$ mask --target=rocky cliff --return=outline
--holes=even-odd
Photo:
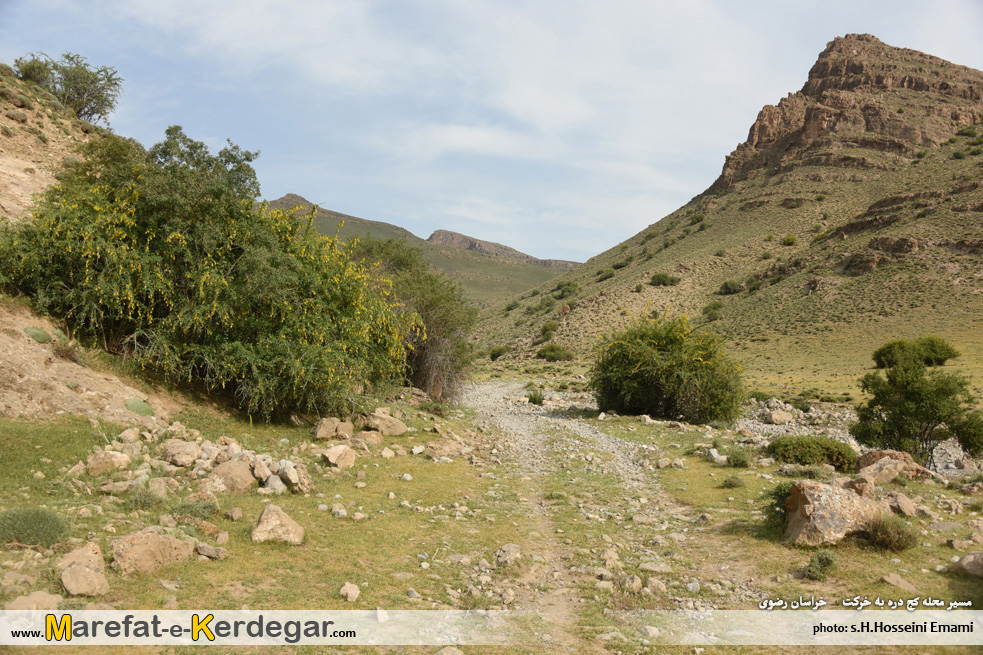
[[[735,182],[800,166],[828,166],[890,170],[907,163],[926,148],[940,145],[965,127],[983,119],[983,73],[917,51],[889,46],[868,34],[853,35],[833,39],[815,62],[802,89],[783,98],[777,106],[765,105],[751,127],[746,141],[727,157],[721,175],[708,191],[713,194],[728,190]]]

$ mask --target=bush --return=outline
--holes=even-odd
[[[644,285],[640,283],[639,283],[635,285],[634,290],[635,293],[641,293],[644,287]]]
[[[782,240],[782,245],[787,246],[795,246],[797,243],[797,237],[792,234],[787,234]]]
[[[577,293],[580,289],[579,284],[569,281],[558,283],[552,290],[553,297],[557,300],[565,299]]]
[[[558,328],[558,323],[555,321],[546,321],[541,327],[540,334],[547,340],[551,338]]]
[[[692,423],[704,423],[714,420],[730,420],[737,416],[743,396],[740,369],[722,353],[720,337],[711,333],[694,330],[685,317],[639,319],[625,331],[608,336],[602,340],[590,374],[590,385],[602,411],[612,410],[627,414],[644,414],[667,419],[682,419]]]
[[[737,447],[729,450],[727,457],[727,464],[729,467],[740,468],[747,468],[750,466],[751,454],[747,448]]]
[[[507,304],[504,310],[506,313],[512,311],[520,306],[520,301],[514,300]]]
[[[495,361],[503,355],[507,353],[511,350],[509,346],[503,345],[499,345],[501,346],[496,346],[490,349],[489,354],[489,358],[491,361]]]
[[[0,512],[0,543],[39,546],[47,548],[66,539],[69,535],[69,529],[63,518],[51,510],[33,507],[12,509]]]
[[[549,362],[564,361],[570,361],[574,359],[573,353],[567,349],[555,343],[550,343],[538,350],[536,354],[537,358],[543,359]]]
[[[544,399],[544,395],[542,391],[538,389],[533,389],[526,393],[526,397],[530,403],[539,406],[543,405]]]
[[[769,260],[773,258],[773,254],[769,251],[764,251],[760,256],[761,261],[762,260]]]
[[[217,501],[199,500],[186,500],[180,502],[172,508],[171,514],[175,516],[189,516],[201,519],[208,519],[218,512],[219,507]]]
[[[918,531],[911,527],[900,517],[892,516],[888,517],[881,517],[873,520],[867,529],[868,541],[874,546],[881,549],[899,552],[909,549],[917,545],[919,541]]]
[[[805,577],[812,580],[821,581],[825,581],[831,571],[835,569],[837,565],[837,559],[836,555],[833,551],[824,549],[816,552],[811,558],[809,563],[804,572]]]
[[[115,109],[123,82],[114,67],[94,67],[81,55],[70,53],[63,54],[60,60],[54,60],[43,53],[32,53],[28,57],[15,60],[18,76],[27,81],[33,82],[50,93],[63,105],[74,112],[79,119],[86,121],[104,121]]]
[[[955,436],[964,451],[975,457],[983,455],[983,412],[973,409],[977,400],[970,392],[969,380],[961,375],[939,371],[929,373],[924,363],[916,359],[908,358],[900,361],[882,375],[878,372],[871,372],[859,379],[862,391],[870,395],[869,401],[857,408],[858,421],[849,429],[851,433],[862,445],[906,451],[923,463],[927,462],[937,444]]]
[[[743,289],[743,285],[741,282],[734,280],[727,280],[721,284],[718,293],[721,295],[733,295],[738,293]]]
[[[787,518],[786,501],[790,495],[794,481],[781,481],[763,493],[764,505],[764,512],[766,519],[769,523],[780,525],[785,525]]]
[[[39,312],[63,318],[77,336],[97,339],[107,351],[128,356],[168,378],[202,384],[207,389],[226,392],[250,413],[265,417],[293,412],[328,413],[349,411],[364,385],[399,380],[405,367],[404,337],[420,323],[411,312],[396,313],[387,284],[373,280],[338,239],[320,237],[312,227],[313,213],[302,220],[283,212],[253,208],[259,186],[250,163],[256,156],[231,144],[215,155],[176,126],[168,129],[166,140],[145,151],[137,142],[110,136],[81,145],[84,161],[62,171],[62,184],[50,187],[34,206],[32,218],[0,231],[0,277],[12,291],[30,296]]]
[[[919,360],[927,366],[943,366],[949,359],[959,357],[960,353],[950,344],[940,337],[930,335],[913,340],[897,340],[889,342],[874,351],[872,357],[877,368],[881,369],[893,367],[901,361],[907,359]]]
[[[722,483],[722,487],[728,489],[741,488],[745,486],[745,482],[740,477],[735,475],[731,475],[724,479]]]
[[[855,451],[847,444],[829,437],[798,435],[784,435],[774,438],[769,445],[769,452],[778,462],[806,465],[830,464],[840,471],[852,470],[855,466],[857,458]]]
[[[404,341],[406,362],[405,377],[412,385],[422,389],[439,402],[456,398],[469,372],[474,350],[468,338],[477,321],[477,310],[468,300],[461,286],[428,263],[420,250],[399,239],[380,240],[362,239],[356,245],[356,255],[366,263],[375,265],[377,274],[390,280],[395,298],[401,306],[400,310],[418,318],[424,329],[407,331]]]
[[[653,286],[673,286],[678,285],[681,280],[680,277],[671,275],[666,273],[656,273],[652,275],[649,284]]]
[[[726,256],[726,250],[722,249],[719,249],[713,254],[717,257],[721,257],[721,258]]]
[[[597,276],[597,282],[603,281],[609,279],[613,277],[615,273],[613,268],[606,268],[598,271]]]

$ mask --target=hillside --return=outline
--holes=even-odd
[[[484,312],[480,340],[484,346],[511,344],[513,357],[531,357],[543,321],[556,319],[560,325],[553,339],[584,357],[600,334],[648,312],[683,312],[726,337],[731,351],[743,363],[753,384],[769,387],[792,385],[833,390],[850,390],[874,348],[889,339],[935,332],[953,340],[964,354],[957,365],[980,374],[983,344],[979,318],[983,309],[983,127],[983,89],[983,73],[910,50],[888,46],[869,35],[850,35],[833,40],[818,58],[801,90],[762,110],[747,137],[727,159],[720,176],[707,191],[627,241],[528,294],[499,303]],[[652,286],[649,282],[655,272],[680,278],[676,286]],[[724,282],[731,282],[730,295],[720,292]]]
[[[551,259],[539,259],[498,243],[480,240],[469,236],[446,230],[435,230],[426,241],[432,245],[453,247],[475,252],[502,257],[562,271],[568,271],[578,265],[576,262]]]
[[[55,182],[53,172],[72,152],[74,145],[100,128],[78,120],[50,94],[33,85],[6,74],[9,69],[0,67],[0,216],[17,221],[26,215],[31,204],[32,195],[43,190]]]
[[[343,238],[401,239],[422,250],[427,261],[461,283],[468,295],[478,303],[494,303],[508,297],[524,292],[553,278],[576,263],[556,260],[540,260],[508,247],[449,232],[445,233],[460,238],[448,239],[434,238],[440,231],[436,232],[426,241],[400,227],[388,223],[363,219],[319,208],[314,223],[321,234],[338,234]],[[297,194],[289,194],[269,202],[269,206],[276,209],[309,208],[313,204]],[[472,248],[465,244],[482,244]]]

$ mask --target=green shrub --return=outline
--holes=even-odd
[[[765,237],[764,241],[766,242],[770,242],[774,241],[774,235],[770,233]]]
[[[829,464],[841,471],[851,470],[855,467],[857,456],[854,450],[847,444],[829,437],[798,435],[782,435],[772,440],[769,446],[769,452],[778,462],[793,463],[803,465],[812,465]]]
[[[0,543],[39,546],[47,548],[68,538],[69,534],[69,529],[63,518],[51,510],[33,507],[10,509],[0,512]]]
[[[983,155],[983,148],[979,147],[975,147],[970,150],[968,154],[971,156],[976,156]]]
[[[635,285],[634,290],[635,293],[641,293],[644,287],[644,285],[640,283],[639,283]]]
[[[792,234],[787,234],[782,240],[782,245],[787,246],[795,246],[797,243],[797,237]]]
[[[868,541],[874,546],[878,548],[895,552],[900,552],[911,548],[917,545],[919,541],[919,533],[905,522],[901,517],[891,516],[874,519],[867,528]]]
[[[125,511],[146,510],[151,510],[163,504],[163,499],[152,493],[147,487],[139,487],[130,491],[125,497],[121,506]]]
[[[762,260],[769,260],[773,258],[773,254],[769,251],[764,251],[760,256],[761,261]]]
[[[726,253],[725,249],[720,249],[715,252],[715,256],[718,257],[725,257]]]
[[[57,61],[42,53],[31,53],[28,57],[15,60],[18,76],[34,83],[50,93],[63,105],[74,112],[79,119],[86,121],[104,121],[115,109],[122,86],[123,81],[114,67],[101,66],[97,68],[89,64],[86,58],[78,54],[66,53]]]
[[[681,278],[677,276],[673,276],[669,274],[660,272],[652,275],[649,284],[653,286],[673,286],[678,285],[681,280]]]
[[[537,351],[536,357],[550,362],[563,361],[570,361],[574,359],[573,353],[567,349],[555,343],[551,343],[544,346]]]
[[[736,475],[731,475],[724,479],[722,483],[722,487],[728,489],[741,488],[745,486],[745,483],[743,479]]]
[[[543,338],[550,339],[558,328],[558,323],[555,321],[546,321],[541,327],[540,333]]]
[[[789,480],[779,482],[772,487],[766,490],[763,494],[764,505],[763,510],[767,521],[774,525],[784,525],[787,519],[786,501],[790,495],[794,482]]]
[[[628,266],[634,260],[634,256],[629,256],[623,260],[621,260],[612,264],[612,269],[619,270]]]
[[[972,137],[976,137],[977,133],[975,128],[971,126],[965,127],[960,129],[957,133],[958,136]]]
[[[0,63],[0,77],[12,77],[15,75],[14,71],[11,66],[5,63]]]
[[[367,264],[375,265],[377,274],[390,280],[395,298],[405,311],[415,315],[422,324],[422,330],[413,330],[406,333],[404,346],[406,362],[405,377],[412,385],[422,389],[438,402],[455,399],[468,375],[473,357],[473,349],[469,338],[477,320],[477,310],[468,299],[462,287],[430,264],[419,249],[400,239],[378,240],[362,238],[358,241],[355,251],[357,257]]]
[[[983,455],[983,411],[974,408],[977,399],[970,391],[969,379],[961,375],[937,370],[930,373],[923,362],[912,358],[905,358],[887,370],[883,376],[878,372],[871,372],[859,379],[861,390],[870,396],[869,400],[857,408],[858,420],[849,430],[859,443],[870,447],[896,449],[910,453],[919,461],[926,462],[937,444],[955,436],[964,451],[975,457]]]
[[[514,300],[507,304],[504,310],[506,313],[512,311],[520,306],[520,301]]]
[[[544,399],[544,395],[542,391],[538,389],[533,389],[526,393],[526,397],[530,403],[539,406],[543,405]]]
[[[727,464],[729,467],[740,468],[749,468],[751,461],[751,453],[747,448],[741,447],[735,447],[728,452],[727,457]]]
[[[743,285],[741,282],[734,280],[727,280],[721,284],[718,293],[721,295],[733,295],[738,293],[743,289]]]
[[[495,361],[508,352],[512,349],[508,346],[504,345],[500,345],[491,348],[489,352],[489,358],[491,361]]]
[[[721,350],[721,338],[711,333],[694,330],[685,317],[639,319],[626,330],[606,337],[601,341],[590,375],[590,383],[602,411],[614,410],[626,414],[643,414],[670,419],[682,419],[692,423],[703,423],[714,420],[728,420],[737,416],[743,395],[740,368],[726,357]]]
[[[906,340],[902,339],[889,342],[874,351],[872,357],[878,369],[893,367],[903,360],[910,359],[920,361],[927,366],[943,366],[948,359],[959,357],[960,353],[950,344],[940,337],[930,335],[913,340]]]
[[[178,503],[173,507],[171,513],[175,516],[189,516],[202,519],[207,519],[215,515],[218,511],[219,507],[217,502],[205,500],[186,500]]]
[[[956,151],[952,153],[951,157],[955,160],[959,160],[963,159],[967,156],[965,151]]]
[[[166,139],[146,152],[137,142],[108,135],[81,145],[84,162],[63,170],[61,184],[50,187],[34,206],[32,218],[0,231],[0,276],[10,290],[33,298],[37,311],[63,318],[78,336],[96,339],[108,351],[125,355],[171,379],[201,383],[206,389],[227,393],[250,413],[265,417],[293,412],[334,413],[352,409],[356,394],[366,385],[400,380],[405,368],[404,337],[420,324],[410,311],[398,311],[386,283],[374,280],[339,239],[320,237],[312,227],[313,212],[303,220],[284,212],[253,208],[259,187],[251,162],[256,156],[231,144],[215,155],[176,126],[168,129]]]
[[[825,581],[831,571],[835,569],[837,565],[837,558],[835,552],[825,549],[813,554],[804,572],[805,577],[812,580],[821,581]]]
[[[553,297],[558,300],[565,299],[577,293],[581,289],[577,283],[570,281],[566,281],[558,284],[552,289]]]
[[[613,268],[606,268],[598,271],[597,276],[597,280],[598,282],[606,280],[611,278],[614,276],[615,272]]]
[[[441,417],[445,417],[448,412],[448,407],[443,403],[432,401],[424,401],[418,404],[418,409],[433,415]]]

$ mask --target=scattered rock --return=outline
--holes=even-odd
[[[45,590],[38,590],[27,595],[18,597],[7,603],[4,607],[5,610],[57,610],[59,603],[64,599],[59,595],[54,595],[49,593]]]
[[[340,589],[340,595],[345,598],[347,602],[355,602],[360,594],[360,590],[358,586],[347,581]]]
[[[302,543],[305,533],[304,529],[286,514],[279,506],[271,504],[264,509],[251,533],[252,541],[259,543],[269,541],[275,541],[298,545]]]
[[[340,444],[330,448],[323,453],[323,457],[333,466],[342,470],[354,467],[357,453],[348,446],[344,444]]]
[[[218,560],[222,560],[226,558],[229,552],[224,548],[209,545],[204,542],[200,541],[196,544],[195,549],[198,554],[211,559]]]
[[[113,556],[113,567],[124,574],[139,573],[150,573],[159,567],[181,562],[189,559],[195,547],[195,542],[188,540],[179,539],[169,534],[158,532],[161,528],[151,527],[116,540],[111,545]]]
[[[201,487],[213,493],[232,492],[244,492],[250,490],[253,486],[257,485],[257,481],[248,462],[243,459],[237,459],[224,462],[215,467],[202,483]]]
[[[783,425],[793,421],[794,417],[788,412],[781,410],[773,410],[775,411],[768,412],[765,417],[765,421],[769,424],[774,425]]]
[[[962,556],[957,562],[952,565],[952,570],[956,572],[977,577],[983,577],[983,552],[974,552]]]
[[[521,549],[519,545],[512,543],[501,546],[495,553],[494,558],[496,566],[508,566],[521,559]]]
[[[113,471],[126,468],[130,465],[131,461],[130,457],[120,452],[108,451],[99,450],[95,452],[88,457],[86,465],[86,470],[89,476],[97,477],[105,475]]]
[[[784,541],[798,545],[816,546],[836,544],[848,534],[864,530],[872,520],[883,515],[885,508],[880,504],[851,492],[809,480],[802,480],[794,483],[785,504],[788,517]]]
[[[163,460],[175,466],[182,467],[187,467],[192,465],[201,453],[201,449],[196,443],[175,439],[168,439],[164,444]]]
[[[69,595],[98,596],[105,595],[109,590],[109,585],[105,573],[105,564],[101,550],[96,543],[88,543],[65,556],[57,563],[56,568],[62,571],[61,576],[62,583]]]
[[[882,577],[881,581],[904,590],[911,593],[918,594],[918,590],[913,585],[902,578],[902,577],[895,573],[891,573]]]
[[[320,419],[312,431],[312,435],[315,440],[338,439],[351,439],[354,432],[354,428],[352,423],[348,421],[343,421],[337,418],[328,417]]]
[[[379,431],[384,437],[399,436],[403,434],[407,431],[407,426],[401,421],[377,410],[366,417],[366,427],[370,430]]]

